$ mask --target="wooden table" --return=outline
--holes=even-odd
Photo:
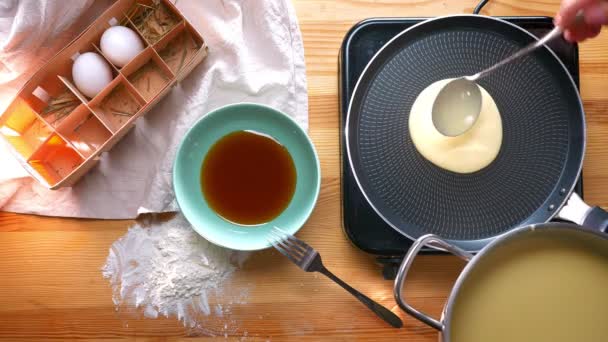
[[[339,131],[337,57],[342,38],[351,26],[364,18],[380,16],[431,16],[455,13],[470,13],[477,1],[435,0],[390,0],[376,1],[348,0],[295,0],[295,5],[304,37],[310,104],[310,133],[318,149],[322,167],[322,190],[315,213],[299,235],[320,250],[328,267],[347,281],[402,316],[406,326],[399,330],[389,328],[349,295],[328,280],[300,271],[281,256],[271,251],[255,254],[237,275],[235,282],[249,288],[248,304],[235,309],[236,331],[230,336],[244,336],[247,331],[246,339],[338,340],[373,339],[378,340],[437,341],[436,331],[401,313],[392,299],[392,282],[381,280],[380,270],[372,258],[353,247],[342,233],[340,211]],[[103,221],[50,218],[0,213],[0,339],[14,340],[71,339],[110,339],[135,337],[139,340],[174,340],[192,334],[174,319],[143,319],[135,313],[114,311],[110,286],[100,271],[112,242],[125,233],[132,221]],[[580,46],[581,89],[588,120],[588,150],[584,168],[585,194],[588,202],[608,207],[608,93],[606,89],[608,73],[608,33]],[[452,283],[463,264],[449,256],[428,256],[419,258],[409,281],[408,294],[414,306],[438,316]],[[492,15],[553,15],[558,7],[558,0],[491,0],[482,13]]]

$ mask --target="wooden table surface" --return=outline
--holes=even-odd
[[[304,38],[310,105],[310,133],[318,149],[322,168],[322,191],[313,216],[299,235],[320,250],[327,266],[345,280],[397,313],[404,319],[405,327],[399,330],[388,327],[344,291],[326,279],[302,272],[279,255],[270,251],[254,254],[235,277],[234,284],[249,289],[248,304],[234,307],[229,335],[249,340],[350,340],[361,339],[419,341],[437,341],[437,332],[402,313],[392,299],[392,282],[382,280],[379,268],[371,257],[353,247],[342,233],[340,210],[340,167],[337,56],[342,39],[351,26],[364,18],[387,16],[432,16],[457,13],[470,13],[476,4],[475,0],[340,0],[294,0]],[[133,221],[107,221],[52,218],[0,213],[0,339],[15,340],[136,338],[140,340],[176,340],[197,334],[183,327],[174,319],[144,319],[135,312],[115,310],[108,281],[102,278],[100,271],[112,242],[124,234]],[[588,120],[588,150],[584,167],[585,193],[588,203],[608,206],[608,91],[608,32],[599,38],[580,46],[581,89]],[[434,315],[438,315],[453,282],[462,266],[461,262],[450,256],[426,256],[418,259],[407,287],[409,299],[415,306]],[[558,0],[491,0],[482,13],[492,15],[554,15],[559,5]]]

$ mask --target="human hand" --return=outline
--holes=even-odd
[[[608,2],[601,0],[562,0],[561,8],[555,18],[555,24],[563,28],[565,39],[572,42],[577,42],[582,41],[588,38],[592,38],[596,36],[600,33],[602,26],[608,24]],[[585,20],[576,20],[577,15],[581,10]]]

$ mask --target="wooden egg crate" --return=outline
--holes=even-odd
[[[167,0],[119,0],[73,41],[56,55],[27,82],[0,118],[0,134],[7,142],[12,152],[33,177],[50,189],[71,186],[100,160],[100,154],[111,149],[135,124],[135,120],[146,113],[199,63],[207,56],[207,48],[203,39],[177,9]],[[71,72],[73,61],[78,55],[88,51],[98,52],[113,69],[113,81],[93,98],[87,98],[73,84]],[[100,37],[106,29],[114,25],[123,25],[135,30],[145,44],[145,49],[122,68],[115,66],[104,56],[99,47]]]

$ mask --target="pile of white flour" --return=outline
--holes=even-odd
[[[236,252],[216,246],[199,236],[180,213],[168,222],[155,223],[148,227],[137,225],[132,226],[125,235],[113,243],[103,269],[104,277],[109,278],[114,291],[114,302],[116,306],[131,305],[142,309],[146,317],[155,318],[161,315],[169,317],[174,316],[183,322],[185,326],[194,327],[201,324],[199,317],[209,315],[222,316],[223,305],[219,304],[211,308],[208,300],[211,295],[217,296],[222,289],[222,283],[226,281],[246,256]]]

